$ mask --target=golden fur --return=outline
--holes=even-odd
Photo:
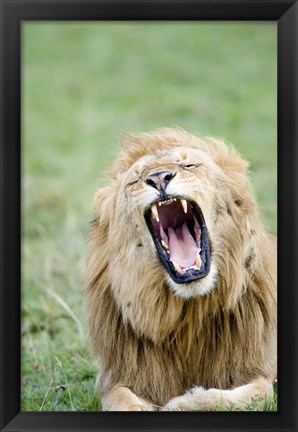
[[[165,128],[153,132],[127,136],[126,144],[120,150],[112,166],[107,186],[99,189],[94,198],[95,216],[90,232],[86,273],[87,318],[92,349],[100,364],[97,383],[102,399],[103,409],[109,410],[178,409],[207,409],[216,404],[226,404],[229,399],[241,407],[257,394],[264,399],[272,393],[272,383],[276,375],[276,247],[265,231],[259,219],[255,199],[247,177],[247,162],[242,159],[234,148],[212,138],[199,138],[180,129]],[[211,271],[207,277],[188,284],[178,285],[172,281],[160,263],[144,218],[144,208],[152,201],[154,190],[143,181],[145,176],[156,168],[176,170],[177,174],[169,185],[170,193],[182,193],[197,202],[203,211],[212,246]]]

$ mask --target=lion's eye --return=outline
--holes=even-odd
[[[135,184],[140,180],[138,179],[134,180],[133,180],[127,183],[126,186],[127,187],[129,187]]]
[[[186,164],[188,165],[184,165],[184,168],[190,169],[198,167],[200,165],[192,164]]]
[[[192,163],[187,164],[183,164],[182,167],[189,170],[196,168],[202,167],[203,165],[203,163],[199,162],[195,163],[190,164]]]
[[[139,180],[135,180],[130,182],[129,181],[128,185],[131,186],[137,183],[138,181]]]

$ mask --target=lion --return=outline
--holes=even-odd
[[[90,229],[85,277],[87,320],[92,351],[99,363],[96,386],[101,396],[102,409],[108,411],[183,411],[225,409],[230,406],[243,411],[255,396],[264,402],[272,395],[277,366],[276,327],[276,243],[266,231],[259,218],[256,201],[247,173],[248,164],[232,146],[219,139],[198,137],[180,128],[163,128],[148,133],[128,134],[110,169],[107,186],[97,189],[94,200],[95,216]]]

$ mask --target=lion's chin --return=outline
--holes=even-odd
[[[177,296],[186,299],[194,298],[203,296],[209,293],[215,288],[217,276],[217,268],[215,264],[211,264],[210,270],[207,276],[203,279],[191,282],[187,284],[178,284],[174,282],[172,278],[168,274],[167,279],[167,284],[170,290]]]
[[[209,237],[203,214],[200,208],[194,201],[190,201],[183,197],[172,196],[167,199],[155,201],[148,206],[144,214],[145,219],[161,263],[172,280],[176,284],[191,284],[202,279],[206,279],[210,271],[211,261],[211,255]]]

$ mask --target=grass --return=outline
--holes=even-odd
[[[98,411],[100,403],[94,389],[96,366],[90,355],[87,344],[83,295],[81,291],[85,244],[91,212],[92,198],[119,143],[121,130],[136,131],[148,130],[163,126],[178,125],[196,133],[223,137],[234,144],[251,163],[251,176],[255,187],[263,221],[271,231],[276,231],[276,161],[277,153],[276,112],[276,25],[267,23],[149,22],[136,23],[124,22],[65,23],[27,22],[22,25],[22,234],[22,411]],[[277,409],[274,402],[267,410]]]

